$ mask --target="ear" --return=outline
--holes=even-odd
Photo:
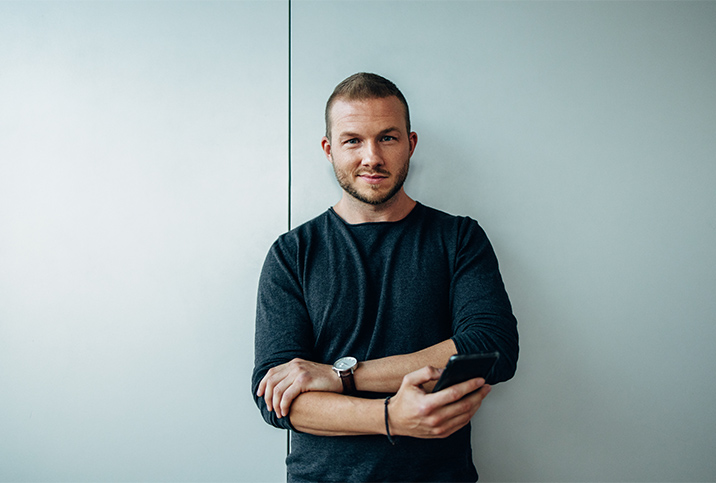
[[[330,140],[325,136],[324,136],[321,141],[321,146],[324,153],[329,162],[333,162],[331,154],[331,147]]]
[[[417,144],[418,138],[417,133],[412,131],[409,135],[410,151],[410,156],[412,156]]]

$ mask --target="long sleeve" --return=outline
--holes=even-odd
[[[465,217],[459,229],[453,279],[451,285],[453,328],[453,338],[459,353],[500,352],[500,358],[487,382],[493,384],[508,380],[513,376],[516,370],[519,349],[518,342],[517,323],[499,271],[498,262],[493,249],[485,233],[475,221]]]
[[[252,378],[252,390],[255,401],[261,412],[264,419],[270,424],[279,428],[292,429],[288,418],[277,418],[274,412],[268,410],[264,400],[256,395],[259,383],[270,368],[298,357],[311,360],[312,330],[309,318],[303,298],[298,276],[291,262],[295,257],[279,239],[272,247],[267,256],[260,276],[257,303],[255,342],[255,363]]]

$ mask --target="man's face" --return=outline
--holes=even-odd
[[[379,205],[388,201],[401,190],[409,169],[409,161],[417,142],[417,134],[407,132],[404,107],[397,97],[390,97],[352,101],[337,99],[331,107],[331,139],[323,137],[322,146],[326,155],[333,166],[336,177],[342,189],[356,200],[373,205]]]

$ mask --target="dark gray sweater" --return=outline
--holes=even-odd
[[[255,366],[252,381],[253,394],[269,368],[297,357],[328,364],[349,354],[361,361],[417,351],[452,337],[459,353],[499,351],[501,356],[488,381],[492,384],[509,379],[515,373],[518,354],[518,338],[516,324],[491,245],[476,221],[466,217],[458,217],[418,204],[407,217],[398,222],[347,224],[332,209],[282,236],[271,246],[259,281],[255,343]],[[288,481],[474,481],[478,478],[472,459],[469,425],[446,439],[430,440],[403,437],[392,447],[385,436],[322,437],[293,431],[292,450],[287,459]],[[276,427],[291,429],[289,418],[278,419],[268,411],[262,398],[255,398],[265,420]],[[383,394],[363,393],[362,397],[379,397]]]

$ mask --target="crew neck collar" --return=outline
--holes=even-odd
[[[390,221],[372,221],[356,223],[349,223],[338,214],[333,207],[330,207],[328,211],[345,225],[351,227],[356,227],[376,225],[380,225],[385,226],[393,224],[398,224],[403,222],[407,220],[412,217],[420,208],[421,210],[423,205],[418,201],[416,201],[412,209],[402,218],[398,220]]]

